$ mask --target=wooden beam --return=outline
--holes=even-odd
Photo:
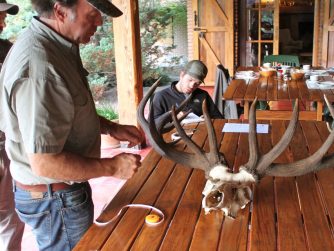
[[[328,30],[329,26],[328,22],[330,17],[330,5],[329,1],[325,1],[324,4],[323,24],[323,36],[322,53],[321,66],[326,67],[327,67],[328,59]]]
[[[193,50],[192,59],[199,59],[199,33],[194,30],[193,33]],[[198,21],[199,23],[198,16],[198,1],[196,0],[192,0],[192,9],[193,13],[194,27],[192,28],[196,29],[198,26]]]
[[[318,59],[319,47],[318,43],[319,39],[320,21],[320,0],[315,0],[314,15],[314,28],[313,33],[314,31],[313,42],[313,46],[312,61],[312,65],[315,66],[319,66],[319,57]]]
[[[226,21],[227,32],[225,36],[226,36],[225,41],[225,68],[229,69],[229,74],[234,75],[234,4],[232,0],[226,2],[226,15],[225,13],[223,14],[228,16],[228,18]]]
[[[220,6],[216,0],[211,0],[214,6],[214,8],[218,10],[218,13],[221,17],[226,23],[229,23],[228,17],[226,15],[224,11]],[[232,3],[234,2],[230,1],[226,3],[230,3],[234,4]],[[229,15],[230,19],[232,18]],[[233,18],[232,19],[233,21]]]
[[[140,34],[138,0],[113,0],[113,4],[114,4],[123,11],[123,16],[113,19],[114,37],[115,48],[116,70],[117,81],[118,103],[119,122],[122,124],[128,124],[138,126],[136,112],[139,103],[143,96],[142,71],[141,57]]]
[[[275,1],[274,6],[274,26],[273,49],[273,54],[279,54],[279,25],[280,5],[279,1]],[[259,34],[261,34],[260,32]]]
[[[219,59],[207,41],[204,36],[199,36],[199,38],[202,44],[206,49],[209,54],[210,54],[211,58],[214,62],[217,65],[221,64],[220,60]]]

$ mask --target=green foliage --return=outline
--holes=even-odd
[[[118,114],[117,112],[113,110],[114,109],[106,104],[102,104],[104,105],[97,105],[96,110],[98,114],[99,115],[109,120],[119,119],[118,118]]]
[[[168,1],[139,0],[139,4],[141,32],[142,62],[144,83],[150,84],[159,77],[162,77],[162,83],[169,81],[168,74],[173,71],[173,67],[178,66],[180,62],[180,58],[170,56],[172,51],[176,46],[170,42],[173,35],[173,26],[186,25],[187,21],[186,12],[186,0],[181,0],[176,2]],[[111,19],[104,17],[104,25],[99,28],[89,44],[79,46],[84,66],[90,73],[88,78],[91,85],[100,90],[103,88],[97,88],[96,85],[109,85],[114,86],[116,83],[115,70],[113,32]],[[20,9],[19,14],[14,16],[8,15],[6,19],[7,25],[1,37],[14,41],[19,33],[28,26],[32,18],[35,13],[32,9],[30,0],[11,1],[19,5]]]
[[[115,77],[116,73],[115,70],[114,47],[112,28],[112,24],[104,15],[104,21],[103,26],[99,27],[97,31],[94,36],[88,44],[80,46],[80,53],[82,58],[83,64],[90,74],[88,78],[91,84],[111,84],[112,86],[116,85]]]
[[[22,30],[28,26],[34,14],[35,14],[31,6],[30,0],[20,0],[18,1],[8,1],[10,2],[19,5],[19,13],[16,15],[7,15],[6,22],[7,25],[1,35],[4,38],[9,40],[13,42],[15,41],[17,36]]]
[[[165,82],[169,81],[168,75],[166,73],[166,69],[160,65],[164,65],[167,66],[168,71],[172,71],[174,66],[179,65],[181,57],[168,57],[176,46],[173,44],[164,43],[162,42],[173,35],[171,29],[173,29],[173,20],[177,20],[178,25],[186,25],[186,7],[185,2],[171,3],[162,5],[158,3],[155,3],[149,0],[139,0],[139,6],[140,10],[139,14],[140,18],[142,58],[143,74],[143,79],[149,80],[147,85],[151,85],[150,79],[154,80],[162,76],[163,78],[161,82]]]

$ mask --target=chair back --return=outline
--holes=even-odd
[[[237,110],[236,105],[234,101],[223,101],[223,95],[227,88],[229,84],[231,79],[230,76],[228,69],[221,65],[217,65],[216,72],[215,84],[213,94],[213,101],[217,107],[221,114],[223,114],[224,118],[232,119],[236,119],[238,117],[237,114]]]
[[[299,58],[297,55],[269,55],[264,57],[263,63],[271,63],[274,65],[279,63],[279,64],[292,66],[297,67],[301,66],[300,65]]]

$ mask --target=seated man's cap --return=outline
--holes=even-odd
[[[118,17],[122,15],[124,13],[120,10],[108,0],[86,0],[97,9],[107,15],[113,17]]]
[[[19,9],[20,8],[16,5],[12,4],[9,4],[5,1],[7,0],[0,0],[0,11],[5,12],[6,12],[11,15],[16,15],[18,13]]]
[[[185,67],[184,72],[189,75],[199,80],[203,83],[204,83],[204,80],[208,72],[208,70],[206,66],[202,61],[198,60],[193,60],[189,62],[188,63]]]

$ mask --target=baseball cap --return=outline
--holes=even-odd
[[[86,0],[97,9],[107,15],[113,17],[118,17],[122,15],[124,13],[114,5],[113,5],[111,1],[107,0]]]
[[[5,1],[7,0],[0,0],[0,11],[5,12],[6,12],[11,15],[16,15],[18,13],[19,9],[20,8],[16,5],[12,4],[9,4]]]
[[[208,70],[204,63],[202,61],[198,60],[193,60],[189,62],[188,62],[184,69],[184,72],[189,75],[199,80],[203,83],[204,83],[204,80],[208,72]]]

